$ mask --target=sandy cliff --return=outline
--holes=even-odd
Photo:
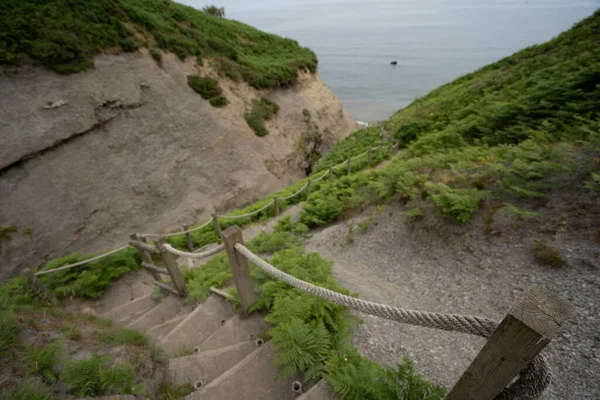
[[[311,150],[325,152],[333,143],[357,128],[356,124],[317,75],[304,74],[293,88],[258,91],[245,84],[218,78],[230,105],[221,109],[214,108],[187,85],[186,76],[192,74],[215,75],[207,64],[198,68],[193,60],[183,63],[172,55],[164,54],[161,67],[143,50],[134,54],[120,55],[103,55],[96,57],[94,70],[69,76],[60,75],[38,67],[2,67],[0,77],[0,226],[16,225],[18,232],[11,234],[12,240],[0,240],[0,279],[13,275],[23,268],[36,266],[45,260],[78,251],[100,251],[125,243],[129,234],[138,231],[166,231],[179,228],[182,223],[199,222],[215,210],[224,211],[257,199],[303,176]],[[277,102],[281,108],[277,116],[266,124],[271,134],[262,138],[256,136],[243,119],[252,98],[264,96]],[[310,118],[303,116],[303,109],[309,110]]]

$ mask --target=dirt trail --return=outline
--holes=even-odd
[[[400,221],[401,207],[391,208],[381,216],[369,211],[345,223],[339,223],[318,231],[307,243],[307,248],[335,261],[334,276],[339,282],[365,299],[401,307],[437,312],[472,314],[500,320],[523,290],[535,283],[543,285],[557,292],[576,306],[576,310],[546,351],[555,374],[553,384],[546,394],[546,399],[600,399],[600,381],[597,376],[600,367],[600,244],[593,241],[593,234],[600,224],[600,207],[592,202],[581,200],[575,193],[565,197],[555,196],[543,210],[548,217],[542,222],[515,223],[513,219],[498,214],[493,228],[504,233],[499,237],[486,236],[483,232],[483,212],[470,225],[460,226],[440,222],[432,217],[413,225]],[[374,360],[393,365],[407,355],[414,361],[418,372],[438,383],[450,386],[457,380],[484,343],[482,338],[404,325],[378,318],[360,315],[365,323],[357,328],[354,341],[362,353]],[[557,247],[569,263],[566,267],[556,269],[540,265],[533,258],[530,248],[533,236]],[[349,225],[371,217],[373,223],[363,234],[355,233],[352,243],[346,239]],[[583,209],[586,218],[580,218]]]

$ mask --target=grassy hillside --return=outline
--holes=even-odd
[[[157,48],[174,53],[182,59],[190,55],[208,59],[223,74],[235,80],[243,79],[258,89],[292,84],[297,78],[299,69],[317,70],[317,58],[310,49],[300,47],[296,41],[261,32],[245,24],[216,17],[186,6],[166,0],[46,0],[5,0],[0,3],[0,63],[19,63],[25,55],[47,67],[62,73],[74,73],[93,67],[92,57],[101,52],[130,52],[142,47],[148,47],[155,56]]]
[[[495,213],[501,210],[521,220],[540,217],[535,210],[547,202],[556,188],[569,186],[574,190],[587,190],[591,196],[596,196],[600,187],[600,21],[600,10],[549,42],[526,49],[439,88],[397,113],[384,123],[385,129],[401,142],[405,153],[380,170],[363,172],[323,185],[309,196],[303,215],[303,222],[310,226],[317,226],[334,221],[348,210],[357,210],[368,204],[400,199],[409,209],[407,217],[420,217],[430,210],[459,223],[467,223],[482,206],[488,209],[486,220],[491,224]],[[346,156],[360,153],[370,142],[374,145],[378,139],[373,134],[361,136],[359,148],[355,152],[347,149],[356,138],[352,136],[335,147],[331,153],[343,148]]]

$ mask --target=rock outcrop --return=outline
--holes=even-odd
[[[335,142],[356,129],[356,124],[346,113],[338,100],[317,75],[303,74],[293,88],[258,91],[243,83],[217,78],[230,104],[223,108],[214,108],[187,85],[186,76],[192,74],[217,76],[207,64],[198,68],[192,58],[183,63],[171,54],[164,54],[160,66],[142,49],[138,53],[96,56],[94,70],[67,76],[37,67],[0,67],[0,126],[2,142],[0,149],[0,225],[18,227],[9,235],[13,240],[0,239],[0,279],[13,275],[23,268],[36,266],[45,260],[78,251],[101,251],[125,243],[129,234],[138,231],[166,231],[180,228],[181,224],[201,221],[215,210],[224,211],[258,199],[303,176],[310,167],[310,153],[324,153]],[[279,113],[265,124],[271,133],[263,138],[255,136],[244,119],[252,98],[267,97],[280,105]]]

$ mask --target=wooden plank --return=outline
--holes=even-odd
[[[189,252],[193,252],[194,250],[192,238],[190,232],[186,232],[185,234],[186,238],[186,244]],[[183,230],[186,231],[189,229],[189,225],[183,225]]]
[[[142,265],[145,263],[153,266],[153,261],[150,252],[142,248],[136,247],[140,255],[142,261]],[[147,245],[147,240],[145,237],[141,237],[137,234],[131,234],[130,237],[132,241],[141,242]],[[153,277],[156,281],[161,281],[162,279],[160,275],[156,271],[150,270],[148,271]]]
[[[212,292],[219,295],[223,297],[227,300],[233,302],[237,302],[237,298],[236,300],[235,297],[225,291],[214,287],[210,287],[211,292]]]
[[[218,219],[218,217],[216,213],[214,213],[212,214],[214,226],[217,233],[218,237],[222,237],[222,233]]]
[[[495,398],[541,351],[552,339],[557,331],[562,327],[572,310],[572,306],[553,292],[535,284],[522,294],[479,353],[447,396],[445,400],[490,400]]]
[[[168,270],[161,268],[157,267],[154,265],[146,262],[142,262],[141,265],[143,268],[148,269],[150,273],[154,274],[154,273],[163,275],[170,276]]]
[[[179,296],[180,294],[178,291],[171,287],[163,283],[159,282],[153,282],[153,286],[154,285],[159,288],[167,291],[175,295]]]
[[[274,197],[273,201],[274,209],[274,213],[275,217],[279,216],[280,211],[279,206],[278,197]]]
[[[54,295],[43,283],[33,272],[31,269],[27,268],[22,271],[35,291],[39,292],[46,300],[54,304],[57,301]]]
[[[168,271],[174,284],[175,288],[182,297],[184,297],[187,295],[187,291],[184,279],[171,253],[166,250],[163,245],[165,241],[163,237],[161,237],[156,240],[156,244],[160,252],[160,256]]]
[[[223,231],[222,236],[228,257],[232,270],[234,284],[238,291],[242,313],[247,316],[249,307],[256,301],[258,297],[252,283],[248,261],[244,256],[238,253],[234,248],[237,243],[244,243],[241,229],[237,226],[233,226]]]
[[[152,253],[159,254],[160,254],[160,251],[152,245],[138,241],[132,240],[131,239],[128,243],[133,246],[139,249],[145,250]]]

